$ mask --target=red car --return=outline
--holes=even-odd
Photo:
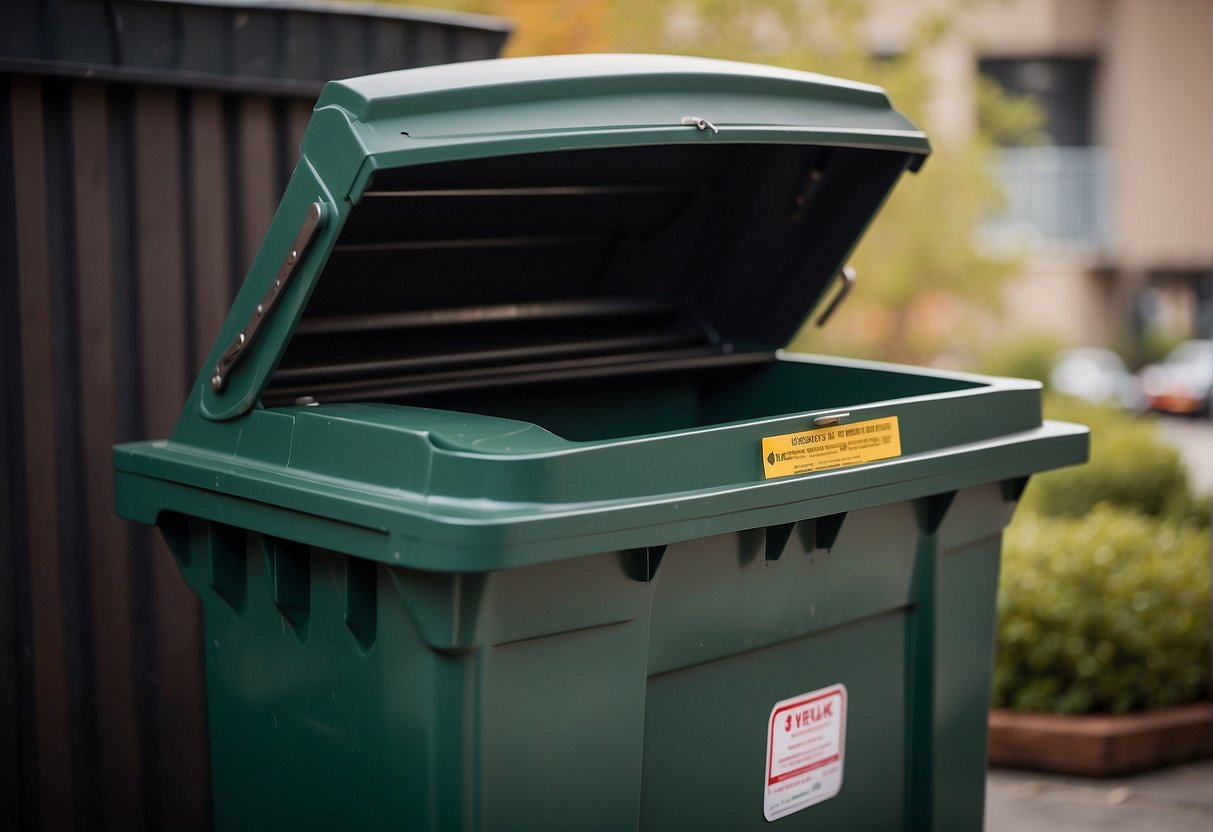
[[[1174,414],[1209,414],[1213,400],[1213,340],[1191,340],[1182,343],[1173,349],[1161,363],[1148,365],[1140,371],[1141,386],[1150,409]]]

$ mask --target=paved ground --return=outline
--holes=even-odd
[[[1163,438],[1178,448],[1189,470],[1194,487],[1198,492],[1208,494],[1213,493],[1213,420],[1206,418],[1198,419],[1171,417],[1159,417],[1158,424]]]
[[[995,769],[989,774],[987,790],[986,832],[1178,832],[1211,832],[1213,828],[1213,759],[1129,777],[1101,780]]]

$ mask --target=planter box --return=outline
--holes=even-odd
[[[995,708],[990,714],[989,761],[991,766],[1018,768],[1099,777],[1125,774],[1210,756],[1213,752],[1213,708],[1208,702],[1141,714],[1072,716],[1045,714],[1027,714]]]

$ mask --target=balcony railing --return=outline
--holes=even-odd
[[[1005,209],[987,222],[982,236],[995,243],[1025,244],[1036,250],[1058,250],[1099,251],[1107,248],[1112,240],[1110,216],[1110,166],[1107,151],[1099,147],[1068,147],[1043,146],[1002,149],[997,164],[997,175],[1005,195]]]

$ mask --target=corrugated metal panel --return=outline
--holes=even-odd
[[[0,69],[184,87],[272,94],[316,94],[319,85],[327,80],[421,65],[495,57],[508,35],[509,25],[495,18],[397,7],[274,0],[6,0],[0,10]]]
[[[492,57],[504,42],[505,28],[477,19],[311,7],[300,3],[10,1],[0,11],[0,337],[0,384],[6,392],[0,434],[0,677],[0,723],[0,817],[19,818],[24,829],[205,829],[210,823],[199,611],[157,535],[112,517],[111,444],[168,433],[278,201],[321,79],[443,60]]]

